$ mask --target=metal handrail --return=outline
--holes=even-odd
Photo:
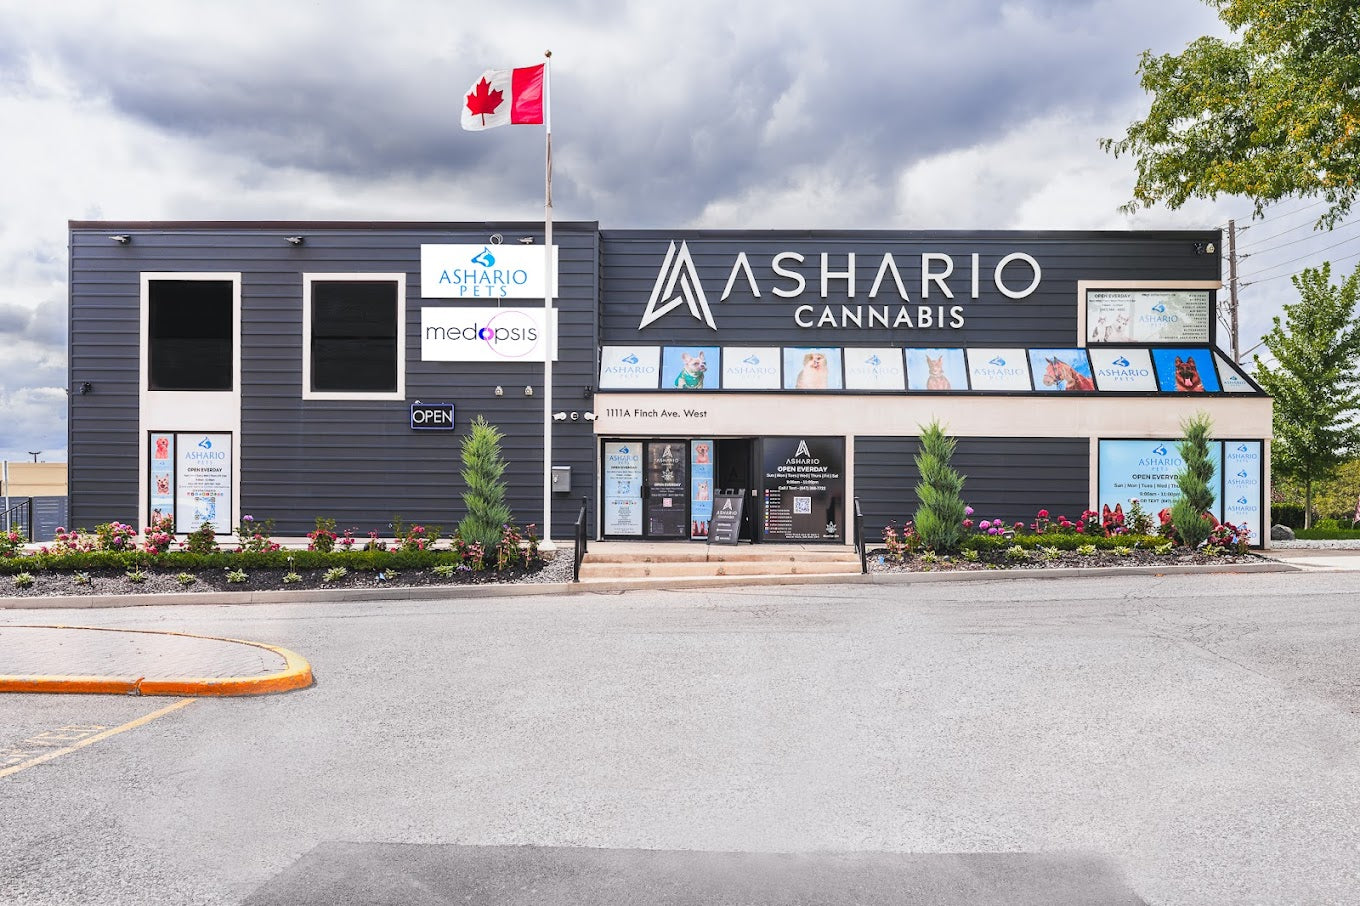
[[[854,523],[855,543],[861,559],[861,574],[868,574],[867,550],[864,543],[863,526],[864,520],[860,500],[856,495],[854,499]]]
[[[0,515],[0,525],[6,531],[10,531],[17,522],[24,530],[25,537],[30,541],[34,540],[35,531],[34,520],[34,500],[31,496],[25,500],[12,505]],[[21,518],[16,519],[16,516],[20,516],[26,512],[26,521]]]
[[[574,549],[573,582],[579,582],[580,568],[587,549],[587,533],[586,528],[587,520],[588,498],[583,496],[581,505],[575,525],[575,542]]]

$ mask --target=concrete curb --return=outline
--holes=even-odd
[[[58,675],[0,676],[0,693],[11,692],[110,694],[193,697],[220,697],[262,695],[309,687],[313,682],[311,666],[304,658],[288,649],[252,641],[164,631],[117,629],[60,625],[14,627],[125,633],[180,637],[245,645],[270,651],[282,657],[285,663],[284,670],[265,675],[233,677],[176,677],[151,679],[132,676],[70,676]]]
[[[16,597],[0,598],[0,610],[83,609],[145,606],[204,605],[244,605],[389,601],[449,600],[677,589],[757,585],[898,584],[1063,578],[1141,575],[1152,576],[1196,574],[1277,573],[1302,571],[1300,567],[1277,561],[1259,563],[1035,569],[1015,569],[853,574],[766,575],[585,580],[581,582],[432,586],[397,588],[148,594],[144,595]]]

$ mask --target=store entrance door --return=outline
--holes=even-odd
[[[748,438],[736,439],[720,439],[716,441],[716,460],[717,466],[716,489],[722,491],[745,489],[745,499],[739,536],[741,540],[750,541],[755,539],[753,515],[758,487],[754,469],[753,440]]]
[[[645,443],[644,504],[643,520],[646,528],[645,537],[659,539],[684,539],[689,537],[688,446],[687,441],[650,441]]]

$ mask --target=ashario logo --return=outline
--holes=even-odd
[[[631,353],[621,357],[615,362],[609,363],[604,366],[603,373],[618,376],[629,376],[652,375],[657,373],[658,368],[655,364],[643,363],[636,353]]]
[[[1244,479],[1250,479],[1250,474],[1246,469],[1242,469],[1237,473],[1237,477]]]
[[[875,353],[865,360],[865,364],[875,368],[881,365],[881,359]]]
[[[802,457],[811,458],[811,454],[805,440],[800,440],[799,444],[795,451],[794,458],[798,458]]]
[[[746,365],[757,366],[760,364],[760,359],[757,355],[753,354],[742,360]]]
[[[495,258],[491,253],[489,248],[484,246],[483,251],[469,260],[473,263],[489,268],[494,266],[495,262]]]
[[[1249,447],[1244,443],[1237,446],[1237,452],[1244,453],[1250,452]]]
[[[1164,313],[1166,309],[1164,304],[1159,303],[1151,308],[1152,311],[1158,313]]]
[[[1006,366],[1006,360],[1000,356],[997,356],[989,360],[988,364],[992,365],[998,368],[1002,368]]]
[[[619,448],[618,452],[622,454],[628,454],[631,452],[629,446],[623,446]]]
[[[646,309],[638,326],[639,331],[683,304],[687,306],[692,316],[713,330],[717,330],[704,290],[686,243],[682,241],[677,255],[677,245],[672,241],[661,267]]]
[[[1250,501],[1244,496],[1237,499],[1236,503],[1240,505],[1249,505]]]
[[[1153,453],[1158,456],[1166,456],[1168,452],[1167,448],[1163,445],[1159,445],[1153,449]]]
[[[626,364],[634,365],[638,364],[639,360],[636,354],[630,354],[622,359],[621,361]]]
[[[1122,368],[1126,368],[1130,366],[1130,361],[1125,357],[1121,355],[1110,363],[1113,365]]]
[[[211,450],[212,446],[210,439],[205,436],[205,437],[196,445],[205,450]]]
[[[482,251],[471,257],[469,262],[478,268],[448,269],[441,270],[436,283],[460,288],[459,295],[486,296],[508,296],[512,288],[525,286],[529,279],[528,271],[522,268],[496,268],[496,259],[489,247],[484,246]]]

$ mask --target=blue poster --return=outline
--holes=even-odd
[[[1141,440],[1100,440],[1098,459],[1098,496],[1097,509],[1102,512],[1107,505],[1113,510],[1118,505],[1127,516],[1131,500],[1138,499],[1143,510],[1156,519],[1161,510],[1169,508],[1180,495],[1175,476],[1185,465],[1178,451],[1178,439]],[[1215,471],[1209,485],[1214,497],[1211,511],[1216,518],[1222,519],[1221,501],[1217,491],[1221,473],[1222,443],[1210,442],[1210,457]]]
[[[908,388],[913,391],[933,391],[968,390],[967,368],[963,348],[934,348],[924,349],[914,348],[905,350]]]
[[[1206,348],[1161,348],[1152,350],[1159,389],[1163,392],[1189,393],[1206,392],[1220,392],[1220,386],[1211,351]]]
[[[1096,389],[1086,349],[1064,348],[1060,349],[1029,349],[1029,355],[1035,390],[1054,392],[1091,392]]]
[[[721,363],[719,346],[703,347],[665,347],[663,353],[661,389],[698,390],[715,390],[720,388]]]
[[[714,480],[714,443],[712,439],[697,439],[691,441],[691,539],[707,539],[713,510]]]

